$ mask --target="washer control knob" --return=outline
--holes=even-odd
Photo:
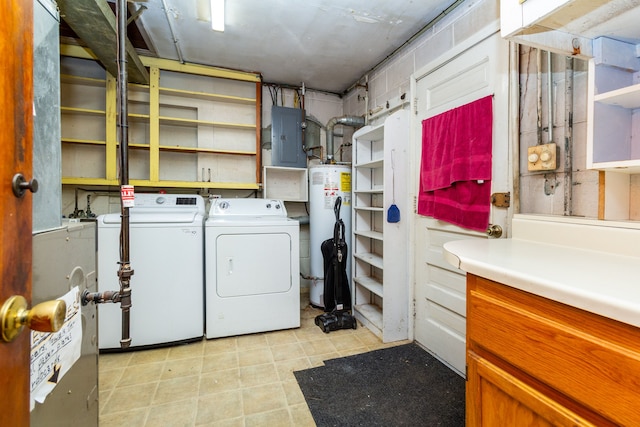
[[[267,209],[271,209],[271,203],[267,203],[266,206]]]
[[[229,203],[226,201],[224,201],[220,203],[219,206],[221,210],[225,210],[229,208]]]

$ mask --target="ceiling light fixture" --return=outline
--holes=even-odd
[[[223,32],[225,25],[225,0],[210,0],[211,10],[211,25],[213,30]]]

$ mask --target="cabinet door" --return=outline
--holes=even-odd
[[[470,350],[467,356],[468,369],[467,398],[467,426],[522,426],[526,425],[545,426],[596,426],[569,409],[512,375]]]

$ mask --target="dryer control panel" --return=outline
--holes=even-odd
[[[212,203],[209,213],[209,217],[220,216],[270,216],[287,217],[287,212],[284,204],[281,200],[271,199],[260,199],[252,198],[250,199],[215,199]]]

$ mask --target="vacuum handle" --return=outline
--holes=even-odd
[[[341,220],[340,219],[340,212],[342,200],[340,196],[338,196],[335,201],[334,208],[334,212],[336,220],[337,221]]]

